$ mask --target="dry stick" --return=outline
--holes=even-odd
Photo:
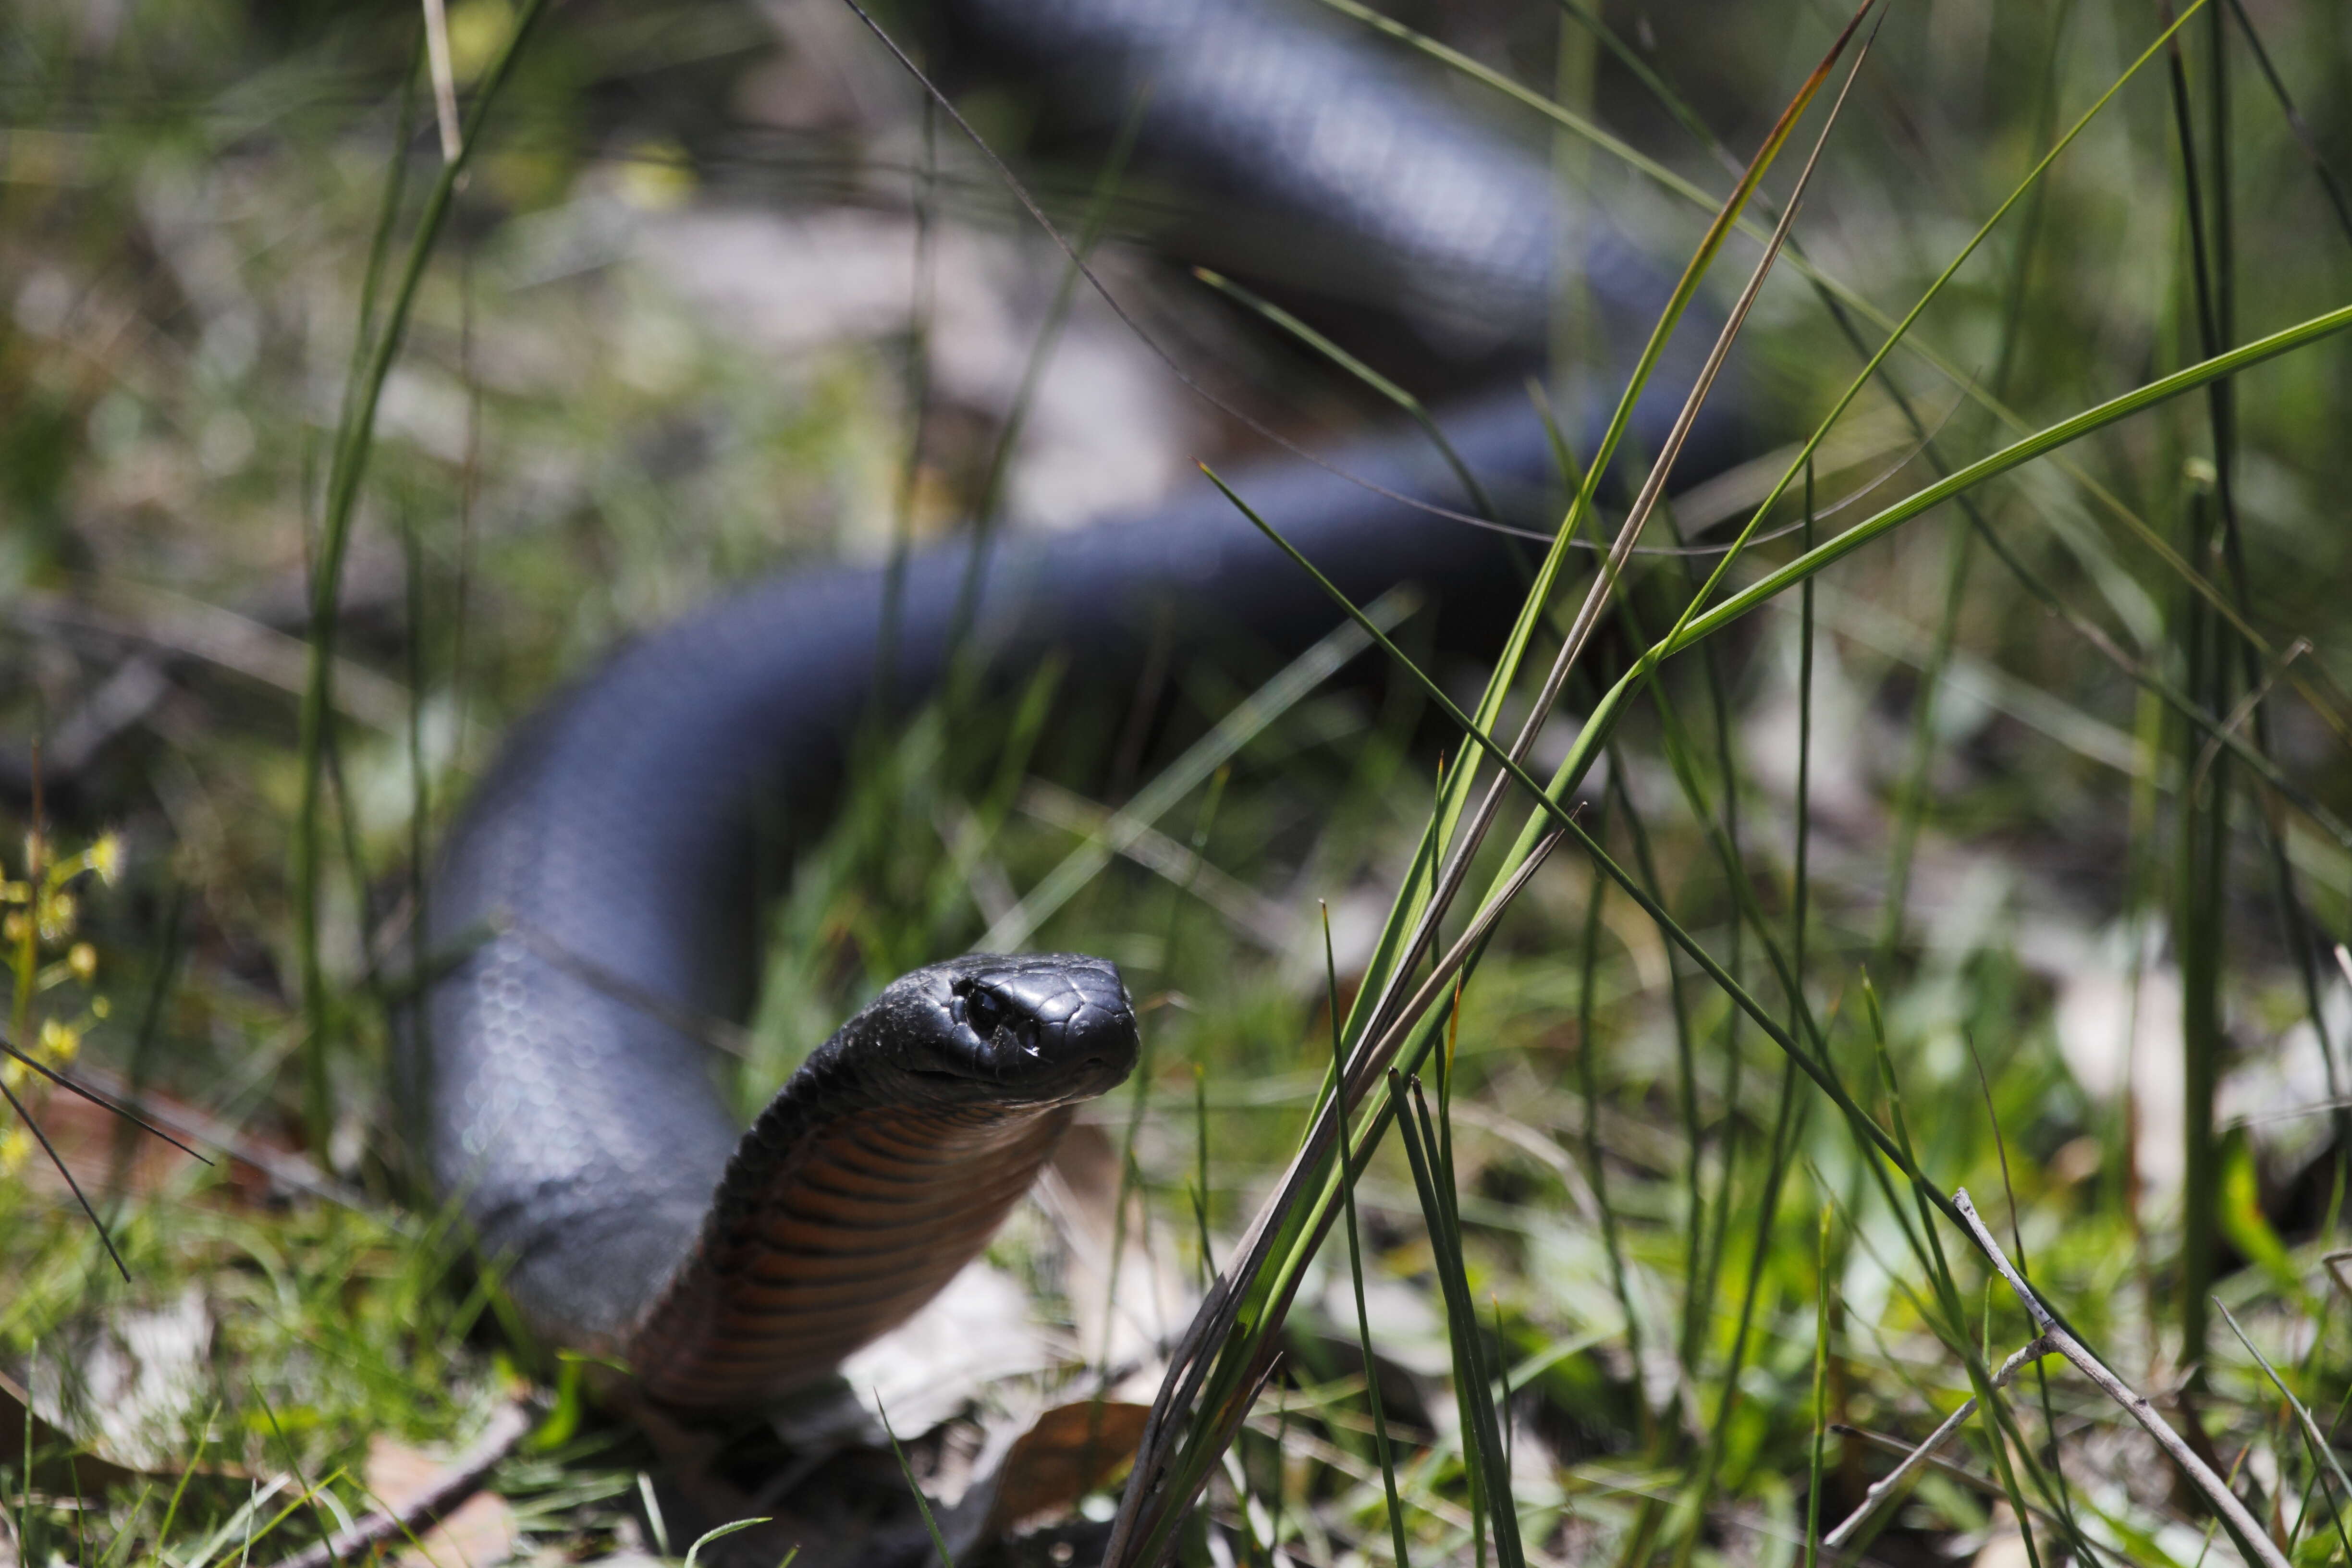
[[[509,1403],[495,1413],[481,1437],[450,1463],[426,1491],[397,1510],[374,1510],[360,1517],[351,1526],[285,1560],[278,1568],[326,1568],[398,1538],[413,1536],[437,1522],[478,1491],[490,1472],[514,1451],[533,1426],[533,1412],[521,1403]]]
[[[1836,1552],[1849,1543],[1912,1474],[1926,1465],[1938,1450],[1977,1410],[1977,1400],[1972,1394],[1883,1479],[1870,1487],[1855,1510],[1822,1538],[1823,1549]],[[2021,1369],[2056,1348],[2048,1333],[2043,1333],[2010,1356],[1993,1374],[1990,1384],[1996,1390],[2006,1385]]]
[[[1998,1479],[1970,1470],[1949,1459],[1931,1456],[1923,1461],[1924,1467],[1982,1495],[2006,1501],[2010,1494]],[[1826,1429],[1841,1436],[1900,1458],[1911,1454],[1914,1447],[1906,1441],[1843,1423],[1830,1423]],[[2063,1531],[2065,1521],[2055,1512],[2039,1503],[2029,1501],[2026,1508],[2035,1517]]]
[[[2266,1568],[2291,1568],[2288,1560],[2227,1485],[2157,1413],[2147,1400],[2132,1390],[2056,1321],[2011,1263],[1979,1217],[1965,1188],[1958,1188],[1952,1200],[1983,1252],[2020,1300],[2051,1349],[2063,1355],[2130,1415],[2182,1469],[2239,1537],[2244,1548],[2252,1552]]]

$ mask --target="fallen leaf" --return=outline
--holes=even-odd
[[[992,1478],[993,1490],[981,1538],[990,1541],[1024,1523],[1059,1515],[1117,1475],[1132,1458],[1149,1415],[1149,1407],[1138,1403],[1088,1400],[1060,1405],[1043,1412],[1006,1451]]]
[[[504,1499],[487,1489],[478,1491],[412,1542],[401,1545],[394,1563],[413,1568],[490,1568],[513,1557],[520,1537],[513,1514]],[[427,1455],[380,1434],[371,1440],[365,1471],[366,1481],[379,1506],[396,1515],[432,1491],[448,1468],[448,1458]]]

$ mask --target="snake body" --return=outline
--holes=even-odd
[[[453,957],[419,1010],[405,1078],[431,1179],[457,1200],[524,1316],[551,1340],[625,1358],[646,1399],[688,1413],[752,1407],[804,1385],[910,1313],[979,1249],[1046,1156],[1076,1101],[1118,1082],[1134,1059],[1135,1019],[1112,966],[1076,956],[956,959],[897,981],[793,1075],[747,1134],[723,1110],[688,1019],[741,1008],[755,972],[742,894],[757,827],[813,820],[834,788],[885,656],[902,699],[940,679],[971,555],[952,543],[911,560],[892,614],[882,572],[833,569],[758,584],[621,649],[519,728],[452,830],[431,889],[427,941]],[[1535,322],[1561,217],[1543,170],[1460,114],[1414,91],[1362,45],[1241,0],[957,0],[956,26],[1008,57],[1038,56],[1090,77],[1106,113],[1147,79],[1157,84],[1145,140],[1217,186],[1289,205],[1398,269],[1418,305],[1505,326]],[[1059,537],[1003,540],[979,567],[974,643],[1002,668],[1059,651],[1084,671],[1133,668],[1151,626],[1239,627],[1272,649],[1302,647],[1337,618],[1327,598],[1223,499],[1202,491]],[[1408,578],[1458,601],[1512,584],[1512,558],[1495,535],[1445,522],[1316,465],[1293,461],[1243,475],[1236,488],[1357,599]],[[1496,492],[1542,490],[1555,461],[1541,423],[1518,393],[1449,422],[1454,447]],[[1398,494],[1464,505],[1458,482],[1419,437],[1367,444],[1332,466]],[[1578,260],[1594,293],[1626,312],[1655,288],[1618,241],[1595,229]]]

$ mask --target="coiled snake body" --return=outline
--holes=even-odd
[[[1075,1104],[1130,1070],[1137,1026],[1115,968],[1081,956],[964,957],[892,984],[793,1077],[746,1134],[724,1112],[680,1015],[740,1006],[753,972],[738,890],[754,824],[819,808],[871,699],[885,617],[881,574],[838,570],[759,584],[625,648],[520,728],[446,846],[430,900],[430,940],[462,955],[435,984],[416,1031],[408,1080],[433,1179],[459,1200],[524,1314],[551,1339],[625,1357],[644,1398],[685,1412],[751,1407],[805,1384],[914,1310],[978,1250],[1050,1151]],[[1417,313],[1526,332],[1538,328],[1562,216],[1543,169],[1464,116],[1431,103],[1360,43],[1234,0],[960,0],[955,26],[1003,55],[1078,73],[1113,107],[1154,81],[1146,142],[1215,186],[1299,210],[1393,271]],[[1062,650],[1083,669],[1131,662],[1156,616],[1237,626],[1271,647],[1302,646],[1336,618],[1328,600],[1220,497],[1202,494],[1055,539],[1002,542],[979,578],[977,642],[1002,662]],[[1243,477],[1241,490],[1353,596],[1412,578],[1442,595],[1492,590],[1512,569],[1496,536],[1437,520],[1318,467],[1294,462]],[[955,545],[917,557],[905,576],[889,660],[898,692],[920,692],[941,675],[968,554]],[[1454,446],[1492,487],[1541,488],[1553,460],[1540,423],[1517,393],[1452,423]],[[1463,504],[1452,476],[1419,439],[1366,446],[1333,466],[1396,492]],[[1621,243],[1596,231],[1575,259],[1607,316],[1647,318],[1655,285]]]

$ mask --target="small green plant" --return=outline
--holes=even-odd
[[[81,908],[77,886],[93,874],[103,886],[120,879],[124,854],[119,836],[107,833],[78,853],[58,857],[37,830],[25,837],[21,880],[0,879],[0,930],[13,977],[8,1058],[0,1062],[0,1086],[27,1110],[37,1107],[47,1088],[40,1069],[59,1070],[73,1061],[90,1026],[109,1016],[110,1000],[93,988],[100,965],[95,945],[79,935]],[[0,1132],[0,1177],[22,1168],[37,1146],[32,1127],[21,1118]],[[82,994],[79,1010],[44,1003],[44,999],[68,986]]]

